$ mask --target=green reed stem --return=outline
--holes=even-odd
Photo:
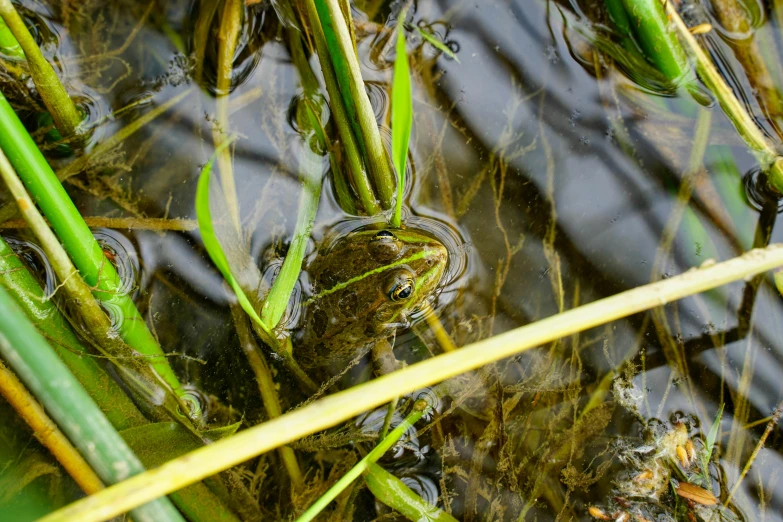
[[[298,214],[294,232],[289,248],[282,266],[265,300],[261,310],[261,318],[264,323],[273,327],[277,326],[287,308],[294,286],[298,280],[317,211],[321,192],[322,179],[321,172],[321,157],[310,150],[305,142],[300,165],[302,183]]]
[[[717,98],[727,117],[731,120],[739,134],[749,147],[755,151],[763,168],[767,171],[767,175],[770,186],[779,193],[783,193],[783,160],[758,127],[743,105],[736,97],[705,52],[691,33],[671,3],[666,4],[666,13],[674,24],[680,37],[686,48],[695,59],[697,72],[704,83]]]
[[[423,400],[419,400],[414,404],[413,411],[372,450],[342,477],[308,509],[298,518],[296,522],[310,522],[331,502],[357,478],[389,450],[429,409],[428,403]]]
[[[291,57],[299,75],[301,86],[305,96],[305,103],[313,103],[314,108],[308,108],[309,112],[319,114],[316,119],[318,124],[313,130],[318,134],[319,144],[329,154],[331,169],[331,175],[339,205],[345,212],[356,215],[357,207],[351,194],[345,172],[338,159],[334,148],[334,144],[329,141],[320,119],[321,102],[316,100],[320,87],[304,52],[302,41],[302,33],[294,29],[288,29],[287,33]]]
[[[0,353],[27,387],[43,404],[48,412],[83,455],[104,482],[108,484],[116,483],[143,472],[144,468],[96,405],[52,349],[29,322],[5,290],[0,287]],[[183,520],[168,499],[162,498],[132,509],[132,516],[136,521],[162,522]]]
[[[1,53],[10,58],[20,61],[25,60],[25,56],[20,45],[2,18],[0,18],[0,53]]]
[[[374,185],[383,208],[387,209],[391,207],[395,183],[386,152],[382,142],[375,116],[361,74],[360,66],[352,44],[349,30],[337,0],[307,0],[308,7],[314,3],[317,16],[311,16],[311,21],[314,26],[320,23],[328,50],[328,54],[318,53],[321,62],[330,61],[334,70],[337,86],[359,146],[367,161]]]
[[[308,11],[308,16],[312,23],[312,30],[327,92],[329,96],[329,103],[345,153],[352,184],[364,210],[369,215],[374,215],[381,212],[382,208],[379,204],[369,176],[364,165],[364,156],[360,150],[360,146],[354,133],[348,111],[343,101],[334,67],[329,58],[329,51],[323,29],[318,22],[319,18],[313,1],[307,1],[305,5]]]
[[[152,365],[140,354],[129,347],[117,334],[116,329],[93,294],[91,288],[83,281],[68,255],[26,192],[24,186],[17,176],[4,153],[0,149],[0,175],[12,196],[17,202],[30,229],[39,242],[60,283],[59,289],[65,294],[66,301],[74,304],[81,321],[76,323],[84,326],[83,336],[91,342],[112,362],[127,385],[143,399],[150,400],[149,404],[161,405],[164,410],[176,419],[181,418],[177,413],[178,408],[188,412],[187,406],[173,394],[158,394],[156,390],[161,390],[161,378],[153,369]]]
[[[47,218],[86,283],[92,287],[94,297],[115,314],[120,335],[126,343],[144,357],[177,396],[185,396],[180,383],[129,295],[121,293],[122,283],[114,267],[105,257],[101,248],[63,187],[4,96],[0,92],[0,147],[6,154],[30,193]]]
[[[76,134],[77,128],[83,119],[81,115],[60,81],[51,65],[46,61],[32,36],[10,0],[0,0],[0,15],[21,47],[27,59],[30,72],[39,94],[54,120],[56,126],[64,138],[68,138]]]
[[[692,295],[783,266],[783,245],[777,244],[766,248],[753,250],[731,260],[690,270],[680,275],[620,293],[567,311],[418,363],[360,385],[328,396],[262,424],[243,431],[167,463],[154,470],[76,502],[44,518],[40,522],[70,521],[91,522],[110,518],[142,503],[173,491],[300,438],[331,427],[388,402],[396,396],[408,393],[570,335]]]
[[[668,29],[668,22],[662,2],[658,0],[621,0],[625,7],[626,13],[645,53],[668,79],[676,84],[686,79],[690,70],[685,53],[673,32]]]
[[[80,342],[53,301],[45,295],[38,283],[19,258],[5,241],[0,237],[0,283],[42,335],[48,340],[60,358],[117,430],[122,430],[146,423],[145,419],[133,403],[108,374],[103,370]]]

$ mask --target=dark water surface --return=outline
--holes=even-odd
[[[709,260],[727,260],[752,247],[757,226],[771,228],[771,243],[783,240],[773,211],[748,202],[743,177],[757,178],[759,166],[717,104],[699,106],[688,93],[664,93],[651,78],[629,79],[594,42],[607,34],[592,2],[418,0],[408,15],[411,22],[434,33],[457,53],[458,63],[411,33],[407,42],[413,70],[414,126],[410,153],[413,175],[406,189],[407,223],[444,241],[452,258],[446,284],[437,302],[436,313],[459,346],[655,280],[676,275]],[[474,391],[459,399],[445,398],[438,414],[382,463],[424,497],[462,520],[589,520],[588,505],[663,520],[687,520],[687,507],[672,494],[666,469],[677,466],[675,447],[690,437],[698,450],[723,403],[716,461],[710,466],[713,492],[724,502],[783,395],[783,304],[769,274],[753,294],[743,281],[544,346],[473,376]],[[101,228],[138,282],[137,303],[156,333],[180,377],[205,404],[208,395],[233,411],[227,416],[251,426],[266,419],[252,372],[238,343],[222,278],[204,251],[198,231],[138,231],[145,218],[195,219],[194,200],[199,170],[211,154],[216,99],[191,81],[194,68],[187,54],[199,6],[188,2],[161,2],[145,15],[148,4],[87,2],[83,7],[23,2],[40,24],[48,56],[57,58],[70,90],[88,101],[92,123],[137,103],[94,131],[91,148],[137,118],[189,89],[191,94],[113,151],[100,165],[65,184],[85,216],[136,217],[140,222],[120,229]],[[297,175],[302,142],[289,114],[301,91],[274,1],[248,7],[245,33],[236,60],[229,105],[235,179],[247,251],[269,277],[293,233],[301,184]],[[359,54],[371,99],[387,141],[394,25],[400,2],[368,2],[354,5]],[[693,510],[701,520],[783,520],[780,424],[776,424],[727,509]],[[288,487],[274,455],[247,464],[244,476],[266,515],[288,520],[303,507],[277,491]],[[717,29],[702,39],[771,139],[780,142],[710,11],[703,11]],[[339,439],[313,438],[296,448],[310,481],[371,446]],[[342,211],[327,180],[309,250],[313,251],[326,236],[347,232],[367,223]],[[436,346],[422,321],[397,335],[397,357],[414,363]],[[395,519],[364,490],[357,492],[353,520]],[[333,433],[375,434],[382,423],[385,407]],[[775,46],[780,42],[776,27],[762,15],[759,33]],[[664,474],[658,496],[644,490],[644,473]],[[215,51],[208,49],[204,83],[214,91]],[[694,153],[698,125],[708,131],[706,153]],[[358,381],[368,375],[366,360],[349,375]],[[2,237],[28,239],[20,230],[6,229]],[[2,91],[19,106],[30,103],[7,92],[5,75]],[[671,443],[681,421],[688,435]],[[282,397],[287,408],[307,397]],[[283,394],[291,379],[279,368]],[[51,156],[57,166],[71,160]],[[296,330],[296,313],[286,323]]]

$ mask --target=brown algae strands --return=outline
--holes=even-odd
[[[453,352],[442,354],[363,384],[318,400],[304,407],[197,450],[70,505],[41,519],[41,522],[96,522],[116,516],[146,502],[191,484],[278,447],[331,427],[389,402],[394,398],[570,335],[692,295],[783,266],[783,245],[775,244],[763,249],[755,249],[728,261],[690,270],[677,276],[623,292],[472,344]]]

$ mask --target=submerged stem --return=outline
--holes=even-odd
[[[218,51],[216,113],[217,127],[213,128],[212,134],[215,148],[218,152],[217,163],[229,213],[237,231],[241,230],[239,208],[230,147],[220,147],[229,139],[230,131],[230,125],[228,113],[229,97],[231,86],[234,56],[242,26],[243,4],[242,0],[226,0],[221,17],[220,28],[218,35]]]
[[[56,126],[64,138],[74,136],[81,121],[82,117],[60,81],[51,65],[43,56],[37,44],[10,0],[0,0],[0,15],[22,48],[27,59],[31,75],[41,98],[53,117]]]

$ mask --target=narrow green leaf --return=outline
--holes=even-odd
[[[780,294],[783,296],[783,269],[779,269],[774,272],[774,278],[775,284]]]
[[[432,45],[439,50],[453,59],[458,63],[461,63],[459,59],[453,51],[444,43],[438,39],[435,35],[428,32],[417,26],[413,26],[419,33],[423,39]]]
[[[232,274],[224,251],[218,240],[214,230],[209,204],[209,186],[211,170],[218,153],[233,142],[233,138],[224,142],[217,148],[208,162],[202,169],[198,184],[195,205],[198,223],[204,245],[211,259],[229,284],[234,292],[242,309],[254,320],[269,337],[273,337],[272,333],[258,315],[247,297]]]
[[[391,223],[395,227],[399,227],[401,223],[401,213],[405,179],[405,170],[413,121],[412,98],[409,66],[406,51],[406,43],[404,25],[404,21],[407,10],[403,10],[398,17],[396,52],[392,92],[392,113],[391,117],[392,135],[392,159],[397,175],[397,195],[395,209]]]
[[[410,520],[415,521],[458,522],[454,517],[423,499],[413,491],[398,478],[374,463],[368,464],[368,469],[364,476],[365,483],[378,500],[400,513]]]
[[[342,477],[325,493],[298,518],[296,522],[310,522],[332,501],[373,463],[386,453],[423,415],[429,411],[429,404],[422,399],[414,403],[413,411],[372,450],[350,470]]]
[[[711,427],[706,439],[705,452],[706,452],[707,460],[711,457],[715,442],[717,438],[720,426],[724,406],[725,405],[721,404],[718,411],[716,418]]]

